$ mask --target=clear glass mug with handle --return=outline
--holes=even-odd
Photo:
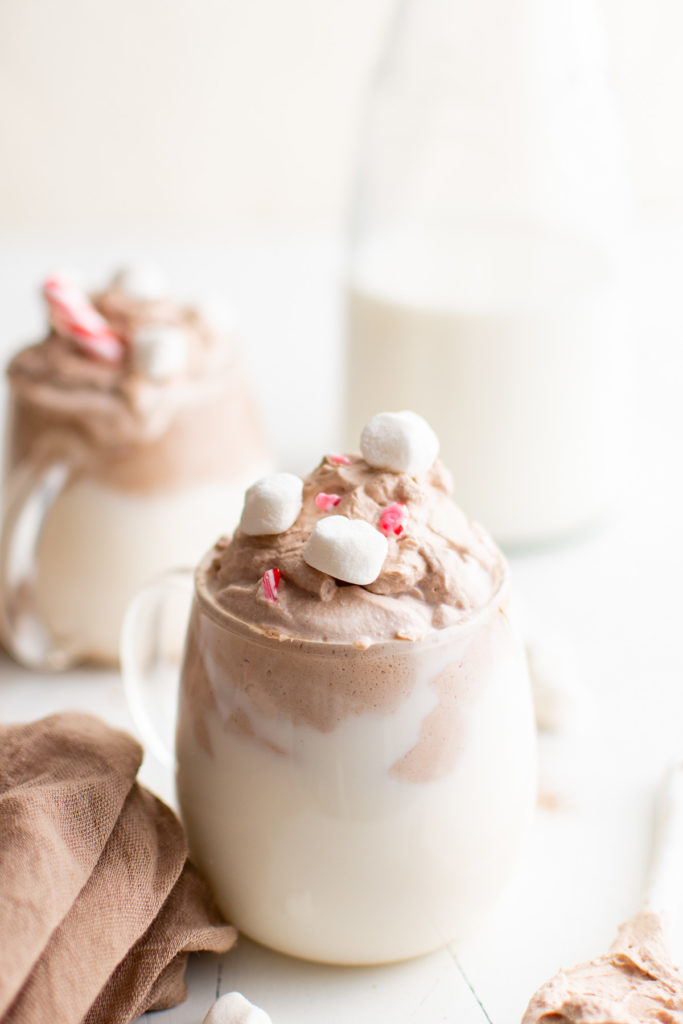
[[[73,305],[72,316],[94,317],[116,340],[116,361],[108,362],[76,343],[57,319],[43,340],[18,352],[10,363],[0,551],[0,638],[15,659],[29,667],[58,670],[81,661],[116,664],[120,627],[126,604],[147,579],[170,566],[195,562],[208,539],[238,519],[245,485],[270,468],[270,456],[254,399],[232,337],[196,308],[167,297],[144,300],[116,280],[91,300],[63,276],[53,278]],[[206,444],[211,436],[239,439],[224,445]]]
[[[45,424],[26,449],[13,439],[25,435],[27,411],[21,402],[10,402],[0,558],[0,631],[7,650],[20,662],[30,667],[60,670],[84,660],[109,665],[118,659],[118,635],[126,602],[147,579],[166,568],[198,557],[202,542],[238,516],[245,484],[270,466],[265,446],[243,467],[233,467],[223,453],[216,453],[215,466],[198,466],[192,448],[205,443],[201,436],[202,425],[230,436],[238,427],[242,415],[238,404],[225,400],[232,395],[232,385],[208,382],[202,400],[175,414],[174,422],[159,440],[126,446],[123,451],[104,451],[77,430]]]
[[[208,878],[223,914],[249,937],[281,952],[311,960],[340,964],[366,964],[395,961],[419,955],[469,934],[488,911],[520,856],[535,799],[535,735],[525,656],[510,614],[507,578],[486,605],[457,623],[415,642],[393,641],[365,647],[275,636],[226,612],[205,584],[213,552],[208,553],[194,574],[175,572],[143,589],[128,609],[122,634],[121,661],[126,693],[135,721],[149,748],[175,774],[178,800],[192,856]],[[192,608],[179,680],[175,728],[163,680],[177,670],[164,639],[176,602],[192,595]]]

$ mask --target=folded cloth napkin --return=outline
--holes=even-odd
[[[188,953],[196,950],[227,951],[235,941],[236,931],[221,920],[205,884],[188,859],[182,826],[172,811],[135,781],[143,753],[135,740],[87,714],[60,714],[29,724],[0,727],[0,1024],[124,1024],[147,1010],[171,1007],[186,997],[184,974]]]

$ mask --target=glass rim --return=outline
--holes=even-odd
[[[506,559],[501,555],[500,567],[501,573],[497,586],[485,603],[467,612],[458,620],[442,628],[430,627],[425,634],[415,639],[390,638],[374,641],[364,647],[347,640],[318,640],[275,631],[273,627],[265,627],[238,617],[221,605],[210,592],[205,581],[205,574],[214,556],[212,548],[201,560],[193,572],[193,588],[194,598],[215,623],[229,632],[240,635],[259,645],[280,650],[291,649],[299,652],[305,650],[318,655],[330,655],[341,650],[355,656],[371,657],[375,654],[406,653],[419,647],[430,646],[439,646],[475,627],[490,614],[508,588],[509,580],[509,570]]]

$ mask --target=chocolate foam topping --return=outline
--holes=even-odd
[[[206,400],[208,382],[215,378],[218,389],[231,369],[234,353],[232,347],[200,312],[171,298],[145,300],[131,296],[115,284],[90,297],[93,305],[123,342],[124,353],[122,360],[110,362],[93,358],[74,341],[52,328],[43,340],[20,351],[9,364],[8,375],[14,396],[59,426],[74,430],[98,447],[114,448],[133,443],[146,443],[162,436],[179,410],[194,402]],[[136,360],[135,339],[137,331],[150,325],[180,328],[187,336],[187,362],[182,371],[159,381],[145,374]]]
[[[199,569],[198,585],[220,609],[276,638],[295,637],[314,641],[350,643],[360,647],[391,640],[416,640],[461,620],[487,604],[498,591],[505,570],[502,556],[484,529],[468,520],[451,498],[452,478],[438,459],[429,469],[414,475],[371,467],[359,454],[346,457],[328,456],[304,481],[301,510],[292,526],[277,535],[251,536],[238,528],[231,540],[222,539]],[[328,514],[363,520],[380,530],[383,513],[398,504],[402,514],[389,520],[387,553],[377,579],[363,586],[344,583],[310,566],[304,559],[304,550],[315,524]],[[280,574],[276,596],[264,583],[264,576],[275,568]]]

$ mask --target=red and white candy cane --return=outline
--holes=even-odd
[[[72,281],[63,275],[54,274],[44,283],[43,293],[48,305],[50,320],[54,328],[59,334],[76,342],[86,353],[94,358],[113,363],[121,361],[125,352],[124,342],[115,334],[106,320],[94,307],[86,294]]]
[[[407,506],[403,503],[393,503],[385,508],[380,516],[379,525],[380,530],[385,534],[393,533],[399,537],[404,531],[408,517]]]
[[[315,497],[315,504],[322,512],[328,512],[333,508],[339,505],[341,498],[339,494],[320,492]]]
[[[267,600],[275,602],[278,598],[278,590],[281,577],[281,573],[279,569],[275,567],[266,571],[263,576],[262,580],[264,595]]]

